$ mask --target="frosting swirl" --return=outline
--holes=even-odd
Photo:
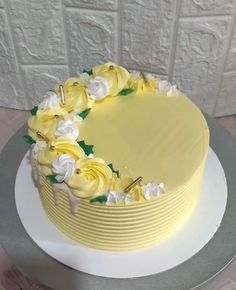
[[[86,156],[76,161],[76,170],[80,173],[74,174],[68,182],[68,184],[72,190],[73,194],[81,198],[87,198],[97,196],[102,194],[108,191],[110,185],[110,181],[112,177],[112,172],[105,162],[105,161],[99,158],[87,158]]]
[[[40,166],[41,170],[45,176],[52,174],[52,164],[55,159],[59,156],[65,154],[67,154],[72,158],[76,160],[83,157],[85,154],[83,150],[78,144],[76,141],[64,137],[60,137],[55,140],[50,142],[46,148],[40,151],[39,152],[37,158],[38,162]]]
[[[51,116],[47,118],[43,118],[39,117],[37,115],[35,116],[31,116],[28,120],[28,134],[35,140],[40,140],[40,139],[37,135],[37,131],[41,132],[44,135],[50,140],[52,140],[56,137],[54,137],[54,133],[56,129],[58,121],[58,120],[55,116]]]
[[[91,108],[94,102],[94,101],[90,99],[87,93],[86,89],[86,85],[84,81],[82,79],[82,81],[78,78],[69,78],[64,82],[63,87],[64,94],[65,98],[65,104],[62,104],[62,106],[67,112],[71,112],[73,111],[79,113],[86,109],[87,108]],[[59,91],[59,86],[57,86],[55,91]]]
[[[63,136],[70,139],[76,140],[78,138],[79,134],[79,128],[70,120],[60,120],[58,124],[55,133],[55,137],[59,137]]]
[[[67,154],[62,154],[64,155],[61,155],[54,160],[52,164],[52,172],[56,174],[56,178],[58,182],[63,182],[63,181],[67,182],[75,172],[75,160],[72,158]]]
[[[95,78],[89,80],[88,84],[87,85],[87,90],[90,95],[90,98],[93,100],[100,100],[106,97],[109,91],[109,85],[108,81],[104,78],[100,76],[96,76]]]
[[[107,81],[109,85],[109,90],[107,94],[109,96],[116,96],[125,86],[130,76],[129,72],[124,68],[111,62],[109,62],[102,65],[97,66],[92,69],[93,73],[93,76],[98,76],[102,77],[107,80]]]
[[[52,91],[48,91],[44,96],[43,98],[44,98],[42,102],[38,105],[38,108],[42,110],[52,109],[56,107],[60,106],[60,101],[56,93]]]

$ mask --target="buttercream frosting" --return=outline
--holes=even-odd
[[[55,137],[60,137],[62,136],[70,139],[75,140],[79,137],[79,129],[77,125],[73,122],[70,120],[60,120],[58,124],[55,133]]]
[[[67,154],[64,154],[59,156],[53,161],[52,166],[52,171],[56,176],[57,181],[60,182],[64,182],[62,181],[68,182],[70,179],[75,173],[75,163],[76,161]]]

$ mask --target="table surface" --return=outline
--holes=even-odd
[[[226,211],[220,227],[213,238],[202,250],[189,260],[178,266],[165,272],[146,277],[134,279],[112,279],[94,276],[77,271],[63,265],[52,258],[42,251],[31,239],[25,231],[19,219],[15,205],[14,193],[15,177],[20,163],[29,146],[23,142],[23,137],[26,133],[26,126],[24,126],[12,137],[5,147],[0,156],[0,182],[1,186],[0,203],[0,241],[3,245],[16,264],[20,265],[28,274],[47,285],[58,290],[108,290],[112,289],[116,290],[120,289],[151,290],[191,289],[195,287],[198,289],[204,289],[207,281],[218,274],[232,262],[236,253],[236,177],[236,142],[218,123],[207,116],[207,119],[211,134],[211,146],[216,153],[221,162],[226,174],[228,189],[228,199]]]

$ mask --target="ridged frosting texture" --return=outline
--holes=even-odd
[[[40,194],[43,206],[50,220],[62,231],[71,238],[87,246],[99,249],[114,251],[123,251],[132,250],[152,245],[174,234],[189,218],[197,202],[202,175],[204,168],[204,159],[202,163],[187,183],[182,185],[182,187],[163,195],[151,201],[145,201],[142,203],[133,204],[122,206],[117,206],[97,205],[91,204],[86,200],[80,200],[76,214],[71,214],[71,208],[67,193],[61,191],[58,197],[58,204],[56,207],[50,183],[46,180],[40,190]]]

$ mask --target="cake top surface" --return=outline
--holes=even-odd
[[[208,128],[206,122],[198,108],[186,97],[180,93],[176,96],[166,97],[165,93],[161,93],[145,92],[147,93],[137,94],[133,93],[123,97],[111,98],[107,98],[94,106],[87,118],[80,128],[80,137],[85,140],[90,144],[96,144],[94,147],[94,154],[103,158],[109,164],[111,162],[122,175],[122,171],[134,179],[142,175],[144,183],[153,182],[158,183],[163,182],[167,191],[170,191],[188,181],[191,176],[203,161],[205,157],[208,146]]]
[[[124,68],[113,63],[107,63],[83,72],[79,77],[70,78],[47,93],[42,102],[31,110],[32,116],[28,119],[29,134],[26,138],[33,146],[33,157],[41,174],[49,178],[51,182],[68,186],[73,195],[95,202],[116,203],[121,195],[121,203],[138,202],[154,197],[163,192],[169,193],[185,183],[190,178],[205,159],[209,141],[209,134],[206,122],[200,111],[187,97],[166,81],[162,81],[144,73],[130,73]]]

